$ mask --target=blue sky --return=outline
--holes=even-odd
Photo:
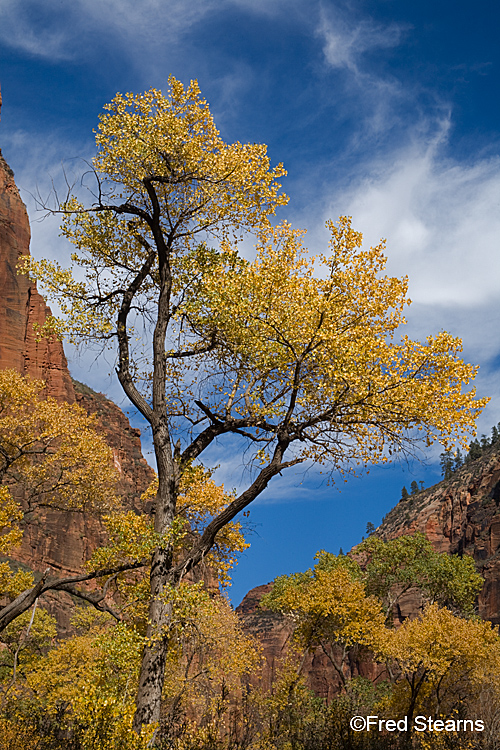
[[[369,245],[387,237],[388,272],[409,275],[412,304],[408,317],[408,333],[416,338],[445,329],[463,338],[465,359],[480,364],[478,392],[493,399],[478,423],[481,434],[500,419],[499,251],[500,235],[500,46],[498,42],[500,7],[494,0],[405,2],[390,0],[341,2],[306,0],[25,0],[2,0],[0,7],[0,81],[3,97],[0,148],[15,174],[32,219],[32,254],[64,259],[67,251],[54,220],[39,221],[30,193],[48,191],[51,179],[61,185],[61,162],[69,173],[81,171],[80,158],[91,158],[98,114],[115,93],[165,87],[169,73],[186,83],[196,77],[224,139],[267,143],[273,164],[282,161],[289,172],[283,186],[292,200],[280,216],[308,229],[307,246],[319,251],[325,247],[324,220],[349,213]],[[415,463],[377,470],[338,488],[327,486],[315,471],[276,479],[251,512],[252,544],[235,574],[232,598],[237,603],[248,589],[284,573],[308,568],[317,549],[345,550],[361,539],[367,520],[377,524],[399,497],[401,486],[415,479],[431,484],[439,478],[435,452],[428,455],[426,466]],[[72,374],[127,407],[112,376],[113,362],[92,364],[92,358],[69,351]],[[236,456],[212,456],[222,481],[237,487],[244,479]]]

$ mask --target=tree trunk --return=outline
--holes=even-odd
[[[172,563],[172,557],[169,550],[159,548],[154,552],[151,568],[151,598],[149,603],[148,620],[148,626],[146,632],[146,644],[143,651],[134,719],[134,730],[139,733],[142,725],[154,723],[160,721],[161,697],[165,675],[165,665],[167,654],[169,636],[168,627],[172,611],[172,607],[165,586]]]
[[[160,718],[161,702],[168,642],[168,634],[167,630],[172,610],[165,587],[172,561],[170,551],[159,548],[154,553],[150,576],[151,588],[151,595],[148,616],[148,623],[146,635],[146,642],[143,652],[136,703],[136,709],[133,725],[136,732],[140,732],[142,725],[159,722]]]
[[[169,628],[172,610],[171,597],[169,589],[173,559],[170,541],[166,541],[164,546],[157,547],[152,558],[150,578],[150,598],[145,646],[143,652],[133,725],[136,732],[140,732],[142,725],[159,722],[160,718],[161,702],[169,637]],[[157,534],[166,535],[170,532],[175,515],[179,481],[177,465],[172,456],[168,428],[165,421],[161,419],[157,427],[152,430],[158,469],[158,488],[155,513],[155,530]]]

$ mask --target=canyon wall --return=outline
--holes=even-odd
[[[485,581],[478,603],[479,614],[496,625],[500,623],[500,442],[485,449],[481,457],[468,463],[447,479],[430,488],[399,502],[388,514],[376,532],[382,539],[389,539],[404,534],[410,534],[419,531],[426,535],[436,551],[462,555],[466,554],[472,556],[478,570],[484,577]]]

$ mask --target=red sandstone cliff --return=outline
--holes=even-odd
[[[389,512],[376,533],[382,538],[387,539],[420,531],[426,535],[436,550],[453,554],[468,554],[474,558],[478,570],[486,579],[478,601],[479,614],[495,624],[500,624],[500,443],[498,443],[486,449],[481,457],[465,465],[450,478],[399,503]]]

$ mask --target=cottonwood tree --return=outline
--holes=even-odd
[[[475,609],[476,599],[484,584],[484,579],[476,571],[473,558],[467,555],[461,556],[436,552],[423,533],[410,534],[385,541],[373,535],[356,547],[356,552],[363,564],[365,585],[368,593],[376,596],[383,604],[387,622],[391,625],[399,609],[400,601],[410,589],[419,590],[423,603],[436,603],[451,610],[456,614],[471,616]]]
[[[301,573],[281,576],[275,580],[272,590],[261,599],[263,606],[290,616],[294,624],[294,638],[304,653],[300,666],[301,671],[307,653],[322,650],[339,677],[341,688],[344,692],[351,675],[348,663],[349,651],[358,646],[371,647],[379,642],[381,633],[384,629],[384,618],[381,603],[374,595],[367,595],[361,567],[348,556],[337,556],[324,552],[316,554],[317,563],[314,568]]]
[[[465,704],[472,701],[482,687],[492,686],[497,687],[500,667],[500,639],[489,622],[459,617],[434,603],[430,605],[415,620],[406,619],[400,628],[386,632],[385,644],[381,645],[379,656],[387,659],[397,683],[392,698],[392,709],[408,718],[409,734],[413,718],[417,713],[439,717],[460,717]]]
[[[287,199],[279,191],[283,167],[271,169],[264,145],[223,142],[195,81],[186,89],[172,77],[167,95],[153,89],[141,95],[117,95],[101,117],[93,166],[96,183],[94,197],[86,206],[73,196],[58,207],[64,215],[63,233],[77,248],[71,259],[77,274],[52,262],[28,260],[26,269],[59,304],[63,320],[51,327],[74,341],[117,345],[117,376],[127,396],[151,427],[158,474],[154,517],[158,543],[152,554],[148,636],[140,674],[135,727],[159,720],[172,587],[210,552],[221,529],[256,498],[276,475],[297,464],[312,461],[338,471],[353,465],[388,461],[392,454],[410,448],[419,432],[426,441],[462,439],[484,403],[461,388],[473,378],[476,369],[460,360],[461,342],[444,332],[421,343],[395,336],[406,305],[407,280],[384,276],[383,246],[362,250],[362,239],[345,218],[327,225],[331,235],[329,250],[313,259],[301,245],[302,234],[285,223],[273,228],[269,219]],[[236,445],[243,450],[252,473],[247,487],[211,520],[178,561],[173,558],[170,536],[182,474],[211,447],[230,451]],[[239,238],[248,230],[256,237],[256,258],[251,263],[238,253]]]

